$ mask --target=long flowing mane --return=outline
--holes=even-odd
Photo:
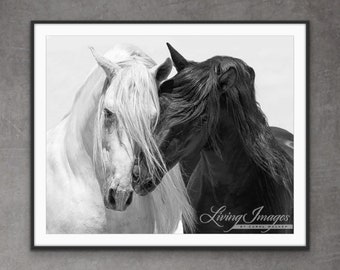
[[[253,69],[246,65],[242,60],[234,58],[217,56],[201,63],[192,63],[178,73],[174,78],[169,80],[164,83],[164,89],[174,89],[170,94],[162,94],[169,99],[167,111],[170,118],[166,120],[172,122],[168,125],[184,125],[190,123],[199,123],[206,122],[206,135],[208,138],[208,143],[215,151],[217,155],[221,154],[218,147],[220,139],[217,130],[221,122],[229,120],[221,118],[221,108],[226,109],[228,115],[232,120],[232,124],[242,144],[244,150],[254,164],[266,175],[278,184],[283,186],[287,191],[289,197],[292,197],[293,191],[292,159],[279,145],[273,135],[268,124],[265,116],[255,98],[254,80],[255,76]],[[230,68],[233,68],[236,72],[235,84],[223,92],[218,82],[218,76]],[[270,181],[266,181],[267,188],[271,185]],[[282,200],[289,201],[288,197]],[[265,188],[261,184],[259,188]],[[197,121],[199,117],[201,121]]]
[[[153,131],[157,122],[151,122],[151,117],[146,112],[151,99],[156,110],[157,120],[159,115],[159,104],[155,80],[147,70],[155,66],[155,62],[136,47],[128,45],[118,45],[104,56],[121,66],[120,72],[114,77],[110,83],[115,85],[115,92],[112,98],[118,119],[123,124],[125,131],[130,139],[135,142],[144,154],[149,170],[151,175],[165,168],[164,163],[153,136]],[[74,103],[70,114],[69,129],[78,132],[80,137],[89,131],[92,124],[92,142],[82,142],[90,155],[97,177],[103,174],[105,155],[102,150],[103,101],[109,83],[104,73],[100,67],[96,67],[91,73],[75,97]],[[146,207],[147,211],[153,211],[157,233],[168,233],[175,230],[181,214],[185,224],[191,229],[194,227],[194,217],[178,167],[176,167],[165,176],[166,180],[162,182],[157,190],[146,197],[150,198]],[[73,163],[77,165],[77,158],[75,154]]]

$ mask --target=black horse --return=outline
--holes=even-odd
[[[256,101],[254,85],[255,71],[240,59],[223,56],[216,56],[200,63],[188,61],[167,43],[173,61],[178,73],[160,86],[160,96],[161,114],[156,129],[156,137],[167,168],[170,169],[180,162],[184,179],[186,183],[191,202],[197,213],[196,233],[257,233],[261,232],[278,233],[292,233],[293,229],[286,224],[293,224],[293,135],[282,129],[268,126],[265,116]],[[156,188],[164,175],[160,172],[159,177],[151,179],[142,158],[137,181],[133,183],[135,191],[142,196]]]

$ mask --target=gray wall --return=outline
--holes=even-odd
[[[66,0],[38,1],[1,0],[0,5],[0,133],[0,206],[0,269],[174,269],[178,268],[193,269],[338,269],[340,262],[339,178],[340,173],[339,112],[340,108],[339,75],[339,46],[340,32],[338,12],[340,8],[340,1],[254,1],[226,1],[222,0],[200,1],[141,0],[134,4],[130,1],[110,1],[106,0],[88,1],[73,1],[69,5]],[[311,20],[310,101],[310,117],[311,121],[310,140],[311,164],[310,181],[310,217],[311,245],[310,251],[246,251],[200,250],[142,250],[130,249],[73,251],[75,250],[50,251],[30,251],[30,244],[30,109],[30,29],[29,21],[38,19],[71,20],[96,20],[100,19],[113,20],[160,20],[164,19],[193,20]]]

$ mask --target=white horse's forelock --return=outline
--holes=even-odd
[[[105,166],[103,165],[104,157],[102,149],[102,130],[104,118],[103,114],[103,110],[105,99],[108,89],[112,90],[112,106],[115,112],[119,122],[123,124],[127,136],[141,148],[147,163],[150,175],[154,175],[158,172],[166,170],[163,160],[153,136],[153,130],[157,122],[160,111],[156,83],[148,69],[155,65],[154,61],[139,50],[134,50],[134,47],[130,46],[124,52],[124,46],[118,48],[123,50],[122,54],[112,53],[107,53],[106,56],[123,55],[128,52],[131,56],[129,59],[120,59],[117,63],[114,58],[109,60],[114,61],[122,67],[114,77],[110,83],[107,90],[100,95],[93,133],[93,162],[97,171],[103,172]],[[190,204],[184,183],[178,166],[165,175],[165,178],[155,191],[149,194],[151,201],[151,206],[155,220],[156,232],[161,233],[166,233],[173,232],[176,228],[178,221],[181,217],[189,230],[192,231],[194,227],[194,219],[193,210]],[[157,119],[152,119],[150,112],[150,105],[157,109],[154,116]]]
[[[140,148],[143,153],[147,163],[150,175],[154,175],[160,171],[165,171],[165,166],[153,136],[153,130],[158,119],[159,113],[159,105],[157,91],[157,86],[155,80],[145,66],[145,65],[135,60],[120,62],[121,68],[112,80],[107,90],[102,93],[98,106],[94,136],[94,163],[101,164],[104,157],[101,148],[102,129],[104,118],[103,112],[105,100],[109,99],[110,106],[116,115],[119,122],[124,126],[124,130],[131,141],[131,143],[135,142]],[[156,108],[154,115],[151,115],[150,108]]]

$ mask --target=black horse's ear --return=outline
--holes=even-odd
[[[179,53],[168,43],[166,43],[167,46],[170,52],[171,57],[175,67],[177,71],[178,72],[185,68],[188,64],[188,61]]]
[[[234,67],[230,67],[230,68],[221,74],[220,74],[218,78],[218,82],[222,90],[225,91],[232,87],[235,83],[237,78],[237,73],[235,68]]]

